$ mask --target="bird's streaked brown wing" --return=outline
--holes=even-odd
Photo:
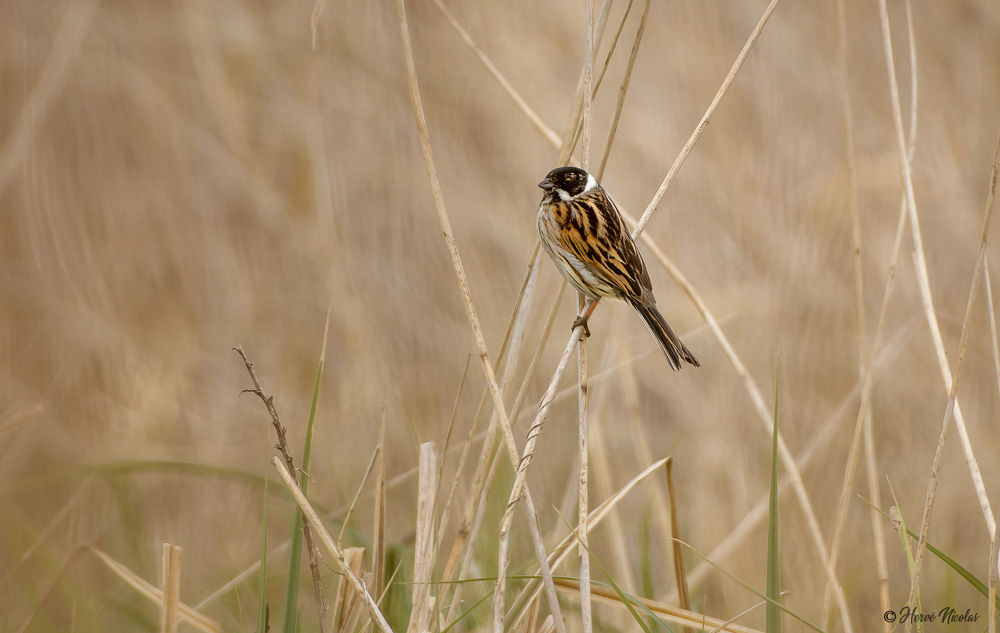
[[[559,225],[558,240],[564,248],[586,264],[595,277],[608,287],[615,290],[613,294],[626,297],[639,297],[651,290],[651,283],[644,263],[614,203],[602,188],[598,187],[586,195],[575,199],[572,203],[560,203],[556,214]]]

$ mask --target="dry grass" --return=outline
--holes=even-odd
[[[665,478],[645,477],[605,515],[600,504],[657,460],[672,455],[679,537],[752,586],[764,587],[766,515],[770,439],[766,430],[779,354],[780,427],[786,452],[781,515],[785,604],[827,630],[878,630],[885,604],[898,611],[911,591],[906,552],[862,500],[879,495],[887,512],[894,492],[907,527],[919,533],[930,486],[935,504],[924,527],[928,541],[986,581],[1000,474],[999,383],[989,264],[975,283],[990,175],[1000,124],[1000,6],[991,1],[914,3],[912,54],[904,3],[887,5],[899,98],[892,98],[877,2],[844,2],[844,66],[835,4],[780,3],[695,145],[684,148],[767,4],[651,3],[641,46],[633,45],[644,3],[634,3],[606,72],[602,66],[628,3],[594,3],[597,96],[590,113],[582,105],[587,9],[583,3],[455,3],[406,3],[414,63],[440,188],[432,191],[413,117],[396,8],[392,2],[327,3],[311,33],[312,4],[13,1],[0,6],[0,436],[6,446],[0,468],[0,630],[158,630],[161,612],[120,578],[159,579],[164,542],[183,547],[178,616],[233,582],[198,610],[226,630],[253,629],[263,504],[261,477],[279,478],[264,456],[273,440],[266,411],[239,390],[250,386],[233,345],[243,345],[278,406],[293,455],[300,455],[330,299],[333,295],[308,493],[352,577],[349,585],[323,566],[331,619],[362,623],[375,607],[360,589],[366,583],[395,631],[412,598],[433,631],[485,598],[458,628],[488,626],[493,582],[436,585],[441,578],[496,578],[500,525],[529,426],[569,335],[575,300],[551,304],[561,281],[535,248],[536,183],[557,161],[564,139],[578,138],[566,120],[593,119],[576,150],[601,166],[605,138],[615,138],[602,182],[639,224],[659,303],[704,367],[672,373],[629,307],[602,301],[587,342],[591,551],[619,586],[660,609],[677,605]],[[577,516],[577,401],[571,369],[556,387],[526,480],[543,540],[556,575],[577,576],[575,541],[564,522]],[[725,622],[761,600],[687,551],[691,608]],[[949,606],[988,617],[987,600],[914,541],[924,612]],[[271,485],[269,583],[272,625],[279,621],[291,496]],[[538,583],[510,578],[505,605],[516,630],[554,630]],[[523,499],[510,524],[510,575],[537,570]],[[594,586],[593,630],[633,630],[636,625],[606,589]],[[441,197],[472,303],[463,302],[432,193]],[[581,627],[579,593],[556,579],[568,630]],[[318,630],[310,588],[299,602],[302,630]],[[759,607],[736,622],[762,629]],[[908,144],[914,87],[918,102],[915,137]],[[508,447],[497,447],[497,431],[509,424]],[[619,85],[632,73],[619,119]],[[973,450],[983,485],[966,462]],[[919,237],[925,264],[910,255]]]

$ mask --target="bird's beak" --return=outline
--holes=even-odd
[[[545,190],[550,190],[555,187],[549,178],[546,178],[539,182],[537,186]]]

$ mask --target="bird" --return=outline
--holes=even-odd
[[[593,301],[608,297],[625,300],[637,311],[663,351],[672,369],[680,370],[682,360],[696,367],[702,365],[676,335],[657,308],[647,268],[613,200],[592,175],[579,167],[568,166],[552,169],[538,185],[544,192],[538,211],[537,224],[541,244],[561,274],[581,293]],[[587,322],[596,304],[591,302],[590,307],[574,321],[573,328],[583,326],[585,336],[591,336]]]

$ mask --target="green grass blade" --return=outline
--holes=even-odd
[[[297,605],[301,566],[303,535],[302,536],[303,520],[301,511],[296,507],[294,515],[289,565],[286,587],[283,632],[288,633],[295,633],[297,624]],[[305,472],[309,470],[313,429],[323,368],[323,361],[321,360],[318,368],[309,417],[300,468]],[[303,494],[307,496],[309,477],[300,477],[300,484]]]
[[[311,455],[312,441],[315,417],[318,405],[318,400],[323,369],[323,360],[321,360],[318,368],[307,426],[301,463],[301,467],[304,472],[309,472],[311,461]],[[301,479],[301,488],[304,495],[307,495],[309,480],[308,476]]]
[[[765,630],[769,633],[781,633],[780,583],[778,507],[778,482],[777,469],[778,437],[779,373],[776,367],[775,395],[772,436],[772,451],[768,519],[768,540],[766,594],[768,599],[765,609]]]

